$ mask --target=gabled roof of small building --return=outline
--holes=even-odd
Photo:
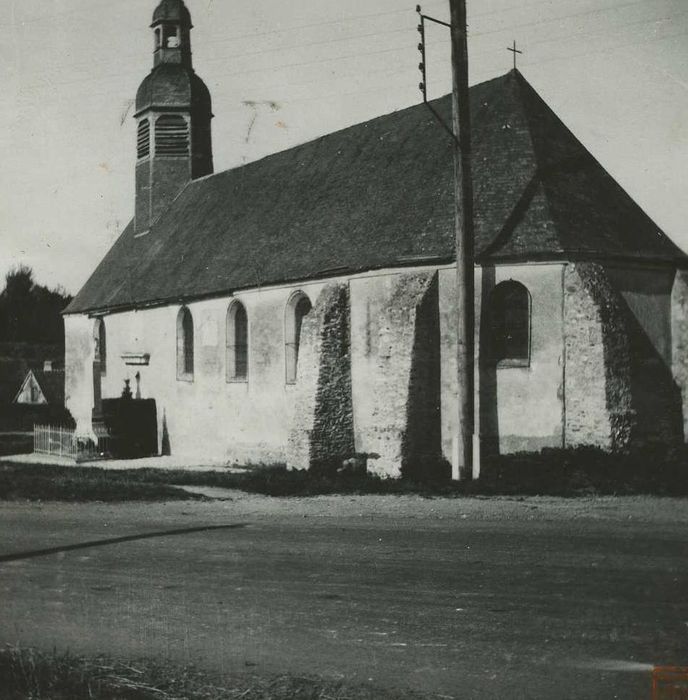
[[[242,289],[424,262],[448,262],[454,259],[453,165],[451,140],[423,104],[362,123],[248,164],[189,183],[147,234],[137,238],[130,223],[65,313],[124,308],[225,294]],[[470,88],[475,202],[475,247],[478,263],[580,259],[646,261],[686,265],[686,255],[674,245],[563,124],[517,70]],[[432,103],[445,120],[451,122],[451,103],[449,95]]]
[[[56,370],[47,372],[39,370],[29,370],[18,389],[15,388],[15,402],[29,380],[33,377],[38,385],[47,403],[51,405],[60,406],[64,406],[64,388],[65,374],[63,370]]]

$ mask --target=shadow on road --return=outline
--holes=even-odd
[[[237,529],[246,527],[247,523],[239,523],[235,524],[206,526],[178,529],[131,535],[60,546],[5,555],[0,555],[0,563],[4,563],[83,549],[110,545],[140,540],[219,530]]]

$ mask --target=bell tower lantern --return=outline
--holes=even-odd
[[[154,13],[151,26],[154,36],[154,67],[140,85],[136,99],[137,142],[135,228],[136,236],[147,232],[189,180],[213,173],[211,138],[211,97],[206,86],[193,70],[190,36],[192,26],[190,13],[182,0],[161,0]]]
[[[190,31],[192,27],[190,15],[183,2],[161,2],[154,14],[151,27],[154,31],[154,65],[156,66],[162,63],[179,63],[191,67]]]

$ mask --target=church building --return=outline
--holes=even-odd
[[[424,104],[402,109],[235,168],[213,174],[211,95],[191,64],[191,17],[182,0],[162,0],[153,15],[154,65],[136,95],[136,192],[132,220],[65,312],[65,400],[81,436],[90,436],[101,399],[120,397],[126,380],[139,398],[155,400],[159,451],[188,457],[191,464],[213,459],[246,464],[285,463],[298,469],[339,463],[359,453],[369,454],[369,471],[391,476],[428,470],[452,461],[457,439],[456,292],[452,143]],[[683,444],[688,424],[688,260],[574,136],[517,70],[470,88],[475,203],[476,429],[484,454],[591,446],[615,452],[650,443]],[[452,121],[450,96],[432,103],[445,120]]]

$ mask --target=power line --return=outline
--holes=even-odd
[[[682,32],[666,35],[662,37],[654,37],[643,40],[642,39],[613,46],[590,50],[577,54],[571,54],[564,56],[553,57],[541,60],[528,62],[524,60],[523,65],[534,66],[575,58],[578,58],[593,54],[604,53],[610,53],[617,50],[641,44],[648,44],[678,38],[684,36],[688,36],[688,31],[682,31]]]
[[[226,36],[221,42],[228,42],[234,40],[247,40],[259,36],[267,36],[277,34],[283,34],[306,29],[314,28],[347,22],[356,22],[362,20],[384,16],[400,14],[415,14],[414,8],[411,7],[399,10],[395,10],[365,15],[354,16],[301,25],[290,26],[283,29],[266,31],[262,32],[246,33]],[[432,4],[442,2],[445,0],[431,0]]]
[[[286,64],[277,68],[272,67],[268,70],[275,72],[290,68],[311,65],[315,65],[353,58],[361,58],[373,55],[377,55],[402,50],[409,50],[408,44],[402,46],[394,47],[379,50],[334,56],[329,58],[312,60]],[[115,73],[104,76],[100,76],[90,79],[77,79],[65,81],[45,81],[56,87],[62,87],[74,84],[97,82],[118,78],[122,78],[122,73]],[[223,73],[221,77],[225,78],[262,72],[269,69],[264,68],[236,71],[229,73]],[[211,63],[223,63],[225,59],[214,59]],[[98,94],[108,94],[106,91]]]
[[[493,34],[502,33],[507,31],[512,32],[516,29],[525,28],[558,22],[568,21],[576,17],[591,16],[606,12],[615,11],[625,8],[638,5],[645,5],[648,0],[630,0],[632,1],[610,7],[576,13],[548,19],[544,20],[537,20],[529,23],[513,25],[500,29],[475,33],[469,32],[469,37],[487,36]]]
[[[539,40],[532,42],[528,42],[528,47],[537,46],[558,42],[562,42],[583,37],[587,38],[603,36],[610,36],[609,31],[589,32],[584,31],[576,33],[554,38]],[[650,20],[646,18],[626,23],[615,28],[615,35],[620,34],[626,29],[630,27],[647,24],[648,20],[652,24],[663,23],[668,21],[672,21],[681,17],[688,16],[688,10],[672,17],[667,16]]]
[[[296,50],[303,50],[315,46],[322,46],[331,44],[401,33],[412,30],[405,28],[401,28],[382,32],[377,32],[347,37],[341,37],[329,40],[324,40],[313,42],[282,47],[276,47],[248,53],[245,52],[241,53],[225,55],[221,57],[204,61],[203,65],[212,65],[247,56],[259,56],[281,51]],[[506,28],[469,34],[469,38],[474,38],[507,32],[512,32],[513,30],[557,22],[564,22],[575,17],[599,14],[601,12],[611,11],[645,3],[647,0],[634,0],[631,2],[626,2],[622,4],[594,10],[586,11],[523,24],[519,24]],[[100,61],[84,61],[68,66],[72,69],[83,67],[93,68],[96,65],[110,65],[110,62]],[[541,0],[537,3],[531,3],[531,5],[543,4],[543,2],[551,2],[554,0]],[[448,44],[448,40],[437,41],[435,45]],[[135,54],[128,54],[119,58],[134,58]],[[374,55],[375,52],[371,53],[360,53],[361,56]],[[297,64],[288,64],[291,66],[297,66],[306,65],[306,63],[301,63]],[[315,64],[322,62],[319,58],[312,61]],[[204,42],[203,46],[215,43],[211,41],[209,42]],[[64,82],[60,84],[70,84],[72,83]],[[378,13],[378,15],[383,14],[390,14],[388,13]],[[401,11],[393,11],[393,13],[397,13]],[[401,50],[405,47],[398,47]],[[234,75],[238,73],[233,73],[229,75]],[[483,13],[486,15],[491,13]],[[332,22],[338,22],[338,20]],[[341,58],[347,58],[347,56]]]
[[[203,65],[210,65],[248,56],[260,56],[275,52],[293,50],[303,50],[314,46],[327,45],[349,41],[355,41],[368,38],[385,36],[408,32],[412,32],[409,27],[403,28],[339,38],[324,40],[281,47],[277,47],[250,52],[244,52],[224,55],[219,58],[210,59],[203,61]],[[82,67],[92,68],[97,65],[111,65],[112,61],[93,61],[89,60],[76,63],[69,64],[70,69]],[[137,52],[136,54],[127,54],[119,56],[120,60],[130,58],[136,58],[141,55]],[[214,43],[212,42],[204,42],[204,46]],[[314,64],[321,61],[318,59],[314,59]],[[365,52],[360,55],[367,55]],[[38,70],[33,73],[39,73]]]
[[[470,14],[469,17],[474,18],[490,16],[497,14],[502,14],[506,12],[522,11],[526,9],[542,5],[555,3],[557,0],[536,0],[538,1],[524,4],[520,4],[517,6],[508,7],[481,13]],[[597,8],[601,10],[608,9],[612,9],[616,6],[610,6],[607,8]],[[589,0],[573,0],[580,2],[591,1]],[[570,1],[566,4],[570,4]]]
[[[259,73],[268,70],[272,72],[297,67],[316,65],[354,58],[361,58],[373,55],[378,55],[400,51],[409,51],[407,43],[402,45],[380,50],[350,54],[339,55],[323,59],[316,59],[286,64],[277,68],[260,68],[248,70],[241,70],[222,74],[223,78],[241,75]],[[79,83],[86,84],[124,78],[121,73],[99,76],[95,78],[79,78],[72,80],[52,82],[52,85],[57,88]],[[638,0],[632,2],[627,2],[622,5],[618,5],[614,8],[607,8],[588,12],[576,13],[567,17],[571,17],[596,14],[602,11],[630,6],[640,4]],[[666,17],[659,19],[649,18],[645,20],[638,20],[621,25],[620,29],[646,22],[653,22],[676,18],[676,15],[672,18]],[[517,26],[529,26],[556,21],[562,21],[567,18],[559,18],[551,19]],[[562,40],[560,39],[550,39],[540,41],[530,42],[528,46],[534,46]],[[231,57],[223,57],[204,62],[205,63],[214,64],[226,62]],[[498,31],[474,35],[472,37],[499,33],[506,30],[498,30]],[[487,55],[492,50],[474,53],[475,56],[480,56]],[[92,94],[92,96],[101,96],[110,93],[107,91]],[[297,83],[291,84],[292,86],[307,85],[312,81],[307,81],[304,83]],[[313,42],[316,44],[326,44],[331,42]],[[571,38],[583,35],[583,33],[572,35]],[[261,87],[261,90],[270,89],[274,89],[271,87]],[[225,92],[220,92],[215,95],[225,95]],[[523,65],[534,65],[527,61]],[[404,30],[395,30],[395,34]],[[680,13],[679,18],[687,13]],[[383,35],[384,33],[373,35],[376,36]],[[607,34],[605,32],[596,34]],[[308,44],[303,47],[308,48]],[[93,65],[92,61],[89,65]],[[317,79],[313,81],[317,83]]]

